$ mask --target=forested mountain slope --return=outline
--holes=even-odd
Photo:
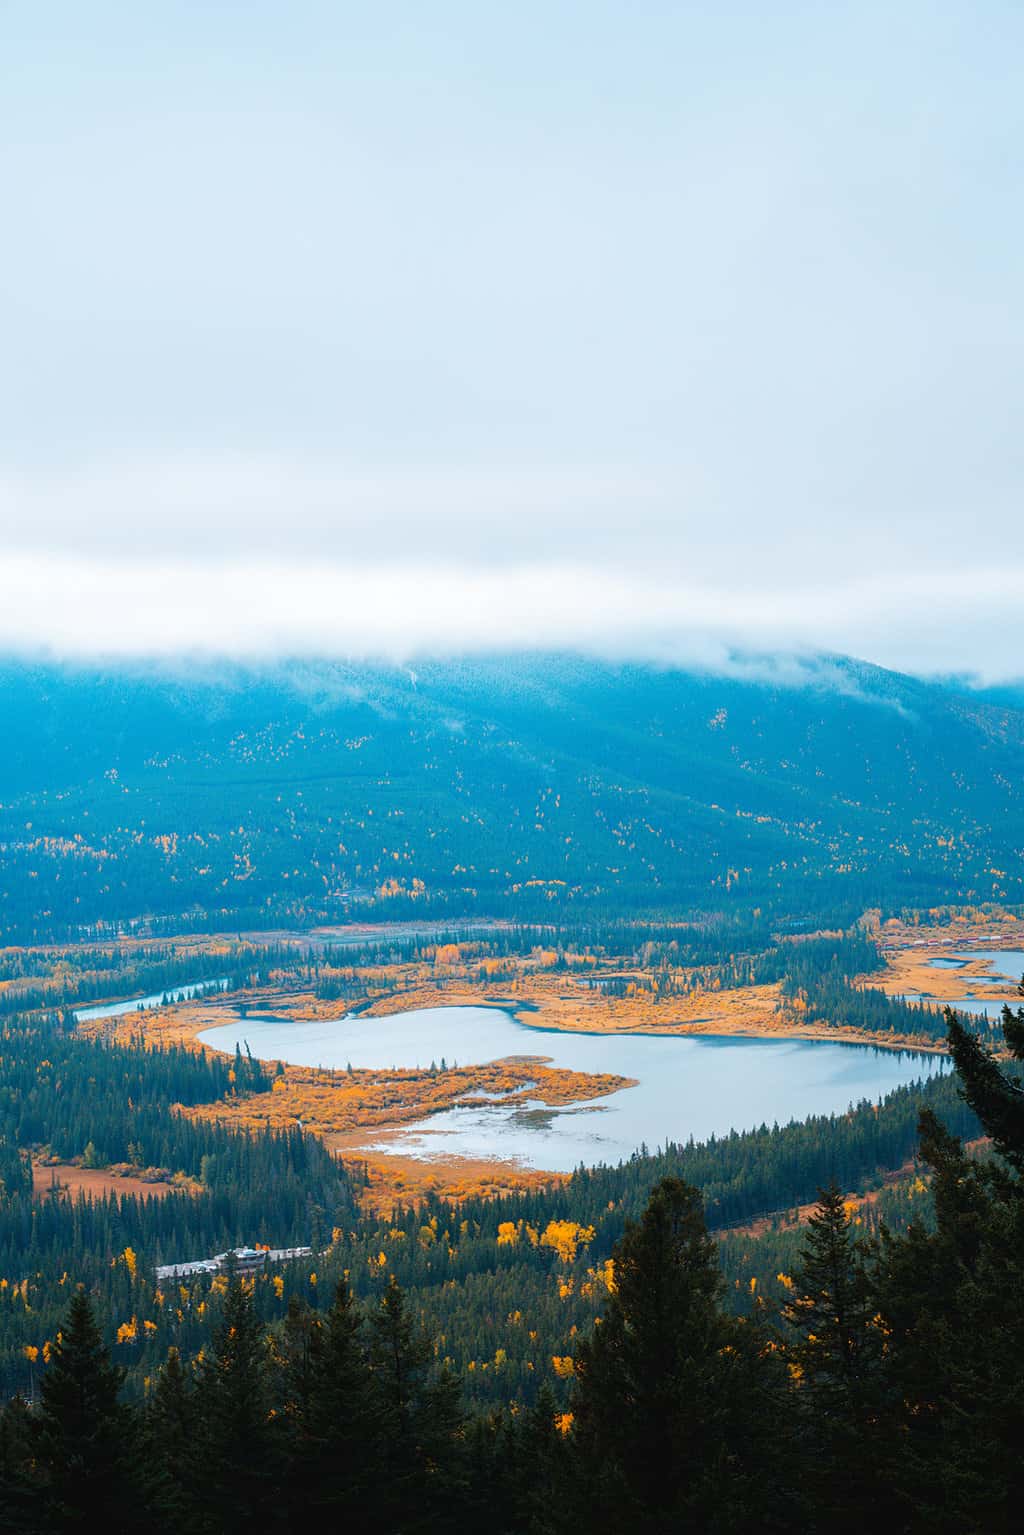
[[[99,919],[200,911],[237,921],[339,915],[351,901],[371,901],[394,916],[449,910],[540,915],[583,905],[608,909],[744,905],[824,914],[872,905],[1019,897],[1024,827],[1024,712],[844,659],[736,664],[729,676],[562,656],[532,655],[425,663],[412,668],[324,662],[101,667],[7,661],[0,669],[5,748],[0,763],[0,913],[9,936],[40,937]]]

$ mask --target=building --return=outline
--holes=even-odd
[[[247,1275],[262,1271],[267,1264],[285,1262],[299,1258],[311,1256],[312,1250],[309,1246],[284,1249],[267,1249],[242,1247],[219,1254],[211,1258],[159,1266],[155,1270],[157,1282],[203,1274],[217,1274],[227,1272],[233,1259],[236,1274]]]

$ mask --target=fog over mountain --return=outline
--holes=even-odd
[[[748,590],[712,584],[698,585],[665,571],[549,565],[462,567],[440,562],[332,565],[328,562],[91,561],[54,554],[13,554],[0,563],[0,645],[8,650],[68,657],[226,655],[264,660],[297,654],[403,661],[509,650],[570,650],[602,657],[653,661],[730,672],[737,652],[806,657],[824,651],[856,654],[877,663],[922,675],[959,675],[980,685],[1018,678],[1024,649],[1024,597],[1012,572],[980,572],[968,577],[896,577]]]

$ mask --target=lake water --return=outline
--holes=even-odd
[[[985,977],[989,984],[1017,984],[1024,973],[1024,950],[984,950],[960,950],[956,956],[934,958],[927,962],[931,968],[958,970],[971,961],[988,962],[993,973],[991,979]]]
[[[596,1099],[552,1110],[537,1102],[487,1105],[472,1101],[390,1133],[385,1143],[368,1132],[365,1145],[421,1157],[448,1155],[507,1160],[550,1171],[570,1171],[580,1164],[617,1163],[644,1145],[653,1150],[663,1145],[836,1111],[946,1069],[943,1057],[824,1042],[691,1036],[590,1034],[532,1028],[498,1007],[427,1008],[382,1018],[354,1017],[324,1022],[296,1023],[266,1015],[253,1015],[201,1033],[202,1042],[229,1055],[247,1042],[256,1057],[308,1066],[369,1068],[414,1067],[481,1064],[511,1055],[548,1057],[551,1065],[636,1078],[639,1085]]]
[[[979,999],[971,996],[955,999],[939,999],[928,995],[909,993],[903,998],[908,1002],[924,1002],[930,1007],[940,1009],[948,1006],[959,1012],[995,1021],[1000,1019],[1004,1003],[996,999]]]
[[[938,1008],[949,1006],[976,1017],[983,1017],[994,1023],[1001,1018],[1003,1004],[1001,1000],[977,998],[972,988],[976,986],[1008,988],[1007,1001],[1014,1005],[1013,991],[1024,971],[1024,950],[964,949],[955,956],[935,958],[928,961],[929,967],[944,971],[958,971],[969,962],[987,962],[994,973],[988,977],[964,977],[965,996],[961,998],[937,998],[930,994],[910,993],[904,998],[909,1002],[923,1002]]]
[[[229,984],[228,978],[218,978],[170,987],[161,993],[130,999],[116,1003],[107,1003],[96,1006],[74,1009],[74,1016],[76,1021],[122,1016],[140,1010],[150,1010],[164,1005],[165,999],[187,1000],[199,995],[225,991]]]

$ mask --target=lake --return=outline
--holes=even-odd
[[[453,1156],[509,1160],[548,1171],[570,1171],[580,1164],[617,1163],[644,1145],[653,1150],[670,1141],[696,1140],[821,1113],[841,1112],[863,1099],[877,1100],[891,1090],[946,1068],[942,1056],[825,1042],[734,1037],[580,1033],[530,1027],[499,1007],[424,1008],[396,1015],[298,1023],[256,1013],[201,1033],[202,1042],[232,1056],[238,1043],[261,1059],[310,1066],[387,1069],[481,1064],[507,1056],[544,1056],[555,1066],[636,1078],[637,1086],[582,1103],[551,1109],[538,1102],[487,1105],[472,1101],[381,1136],[368,1131],[364,1146],[420,1157]]]

